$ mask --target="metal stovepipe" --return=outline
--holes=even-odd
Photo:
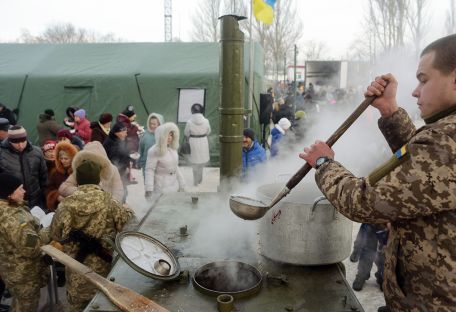
[[[242,164],[243,117],[244,113],[244,33],[240,31],[238,21],[246,18],[245,17],[230,15],[220,16],[221,24],[221,32],[220,79],[221,86],[220,127],[220,163],[221,189],[225,187],[227,179],[225,178],[233,177],[239,174]]]

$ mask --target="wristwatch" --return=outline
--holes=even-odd
[[[316,162],[315,169],[317,169],[322,165],[327,162],[332,161],[332,159],[325,156],[317,158]]]

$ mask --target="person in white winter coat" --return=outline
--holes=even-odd
[[[148,151],[148,153],[145,168],[145,195],[147,199],[154,193],[169,193],[173,192],[184,191],[185,183],[181,172],[178,166],[179,157],[178,156],[177,150],[179,146],[179,129],[174,123],[168,122],[160,126],[155,131],[155,135],[156,143]]]
[[[77,153],[74,157],[72,163],[73,172],[67,179],[67,180],[60,185],[59,190],[60,200],[71,195],[76,191],[78,186],[74,169],[78,167],[84,160],[91,160],[101,166],[101,171],[100,175],[101,179],[100,184],[101,188],[105,191],[112,194],[113,197],[122,203],[124,196],[124,190],[122,181],[117,167],[113,165],[109,159],[103,146],[99,141],[94,141],[86,144],[83,150]]]
[[[208,139],[207,137],[211,131],[210,122],[203,116],[204,108],[200,103],[196,103],[191,106],[192,117],[187,121],[184,134],[189,140],[190,148],[189,162],[192,164],[193,174],[193,183],[195,187],[202,182],[203,176],[203,168],[210,160]]]

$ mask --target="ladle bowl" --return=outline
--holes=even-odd
[[[245,220],[256,220],[264,216],[270,207],[261,201],[242,196],[230,196],[229,202],[232,212],[237,216]]]

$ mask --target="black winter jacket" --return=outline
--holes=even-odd
[[[15,151],[10,144],[8,139],[5,139],[0,145],[0,172],[5,172],[13,175],[22,180],[25,191],[25,198],[28,202],[29,207],[39,206],[43,204],[43,194],[47,181],[47,169],[45,160],[41,150],[37,147],[32,145],[30,140],[22,153]]]
[[[122,180],[126,181],[128,175],[127,170],[130,164],[130,158],[126,140],[121,140],[114,134],[111,131],[108,136],[104,141],[103,145],[106,151],[107,155],[110,160],[118,169]]]

